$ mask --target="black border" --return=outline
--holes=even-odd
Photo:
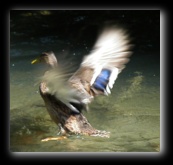
[[[44,160],[49,160],[53,158],[60,160],[64,159],[69,160],[75,160],[85,159],[93,161],[94,159],[99,160],[105,160],[105,159],[109,160],[113,159],[117,160],[121,159],[125,161],[130,160],[137,160],[143,158],[144,161],[153,160],[159,161],[164,158],[168,158],[169,154],[168,153],[168,145],[169,147],[168,141],[165,136],[167,132],[166,128],[168,128],[167,119],[167,105],[165,102],[167,90],[164,87],[166,86],[165,82],[166,78],[166,67],[168,66],[167,62],[167,58],[165,59],[167,52],[167,38],[168,34],[167,29],[168,25],[168,19],[169,13],[166,8],[160,7],[149,7],[140,3],[140,6],[144,7],[134,7],[133,5],[126,7],[124,5],[120,6],[113,5],[108,5],[103,7],[92,5],[84,5],[84,2],[82,6],[78,5],[73,5],[69,6],[63,5],[62,6],[56,5],[47,5],[44,7],[40,7],[41,5],[28,6],[26,5],[24,6],[14,5],[8,8],[3,14],[3,31],[5,31],[4,39],[2,45],[5,50],[2,54],[3,59],[1,63],[3,67],[3,79],[4,93],[6,99],[5,106],[2,110],[6,113],[4,118],[3,116],[4,122],[0,124],[6,127],[2,129],[6,132],[0,135],[7,135],[1,140],[2,144],[5,144],[3,152],[5,157],[8,157],[7,161],[12,160],[20,160],[24,159],[33,160],[39,159]],[[160,152],[158,153],[126,153],[91,153],[93,152],[87,153],[77,153],[79,152],[71,153],[29,153],[11,153],[9,150],[10,143],[9,145],[9,119],[10,111],[9,113],[10,106],[9,108],[10,99],[9,101],[10,92],[9,85],[10,81],[9,74],[9,46],[10,42],[9,29],[10,10],[22,10],[32,10],[30,9],[38,10],[44,9],[57,10],[61,10],[65,9],[70,10],[82,9],[87,10],[103,10],[101,9],[118,10],[124,9],[133,10],[138,10],[147,9],[151,10],[156,9],[161,11],[161,40],[160,38],[161,44],[161,52],[160,56],[161,64],[161,73],[160,71],[161,80],[160,103],[161,107],[161,130],[160,134],[161,140]],[[151,5],[154,6],[156,5]],[[4,101],[4,96],[3,99]]]

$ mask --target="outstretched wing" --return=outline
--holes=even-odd
[[[113,88],[114,83],[117,78],[119,73],[125,68],[125,64],[129,61],[129,56],[133,53],[129,50],[131,49],[130,40],[128,35],[124,29],[116,27],[108,27],[103,30],[103,31],[96,42],[91,53],[89,55],[85,56],[79,68],[73,75],[69,80],[70,84],[75,88],[79,90],[82,94],[86,95],[86,98],[91,98],[91,96],[93,96],[101,94],[107,95],[111,93],[111,89]]]
[[[87,105],[93,100],[94,96],[102,94],[102,95],[106,95],[110,94],[113,87],[114,83],[117,78],[118,74],[125,68],[125,64],[129,61],[129,56],[131,55],[129,38],[125,30],[115,27],[109,27],[104,29],[94,46],[92,51],[89,55],[85,56],[78,70],[67,80],[64,73],[60,68],[53,70],[47,72],[43,78],[43,82],[46,82],[48,89],[46,92],[54,96],[68,107],[75,113],[80,113],[82,109],[87,109]]]

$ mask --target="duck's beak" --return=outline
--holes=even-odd
[[[40,58],[36,58],[38,59],[34,59],[31,63],[31,64],[35,64],[40,62]]]

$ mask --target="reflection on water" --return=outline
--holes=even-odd
[[[160,152],[160,83],[159,62],[154,62],[156,61],[155,57],[159,58],[159,56],[153,56],[152,60],[148,61],[149,56],[142,56],[138,57],[136,53],[125,70],[120,74],[114,85],[112,93],[109,97],[98,97],[90,106],[90,110],[88,113],[84,112],[86,117],[95,128],[102,130],[111,131],[110,138],[92,137],[75,135],[77,136],[71,136],[66,139],[57,141],[41,142],[41,139],[57,135],[58,129],[54,122],[50,119],[43,102],[39,94],[37,81],[39,76],[42,76],[46,68],[41,65],[31,65],[30,62],[35,57],[11,58],[10,63],[10,151],[15,152]],[[146,60],[148,65],[144,65]]]

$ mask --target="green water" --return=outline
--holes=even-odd
[[[146,55],[140,56],[136,53],[127,66],[119,76],[115,83],[111,95],[107,97],[99,97],[90,105],[90,109],[89,113],[83,112],[93,127],[102,130],[110,131],[110,138],[95,137],[74,135],[63,140],[55,141],[41,142],[41,139],[52,136],[57,136],[58,128],[50,118],[47,112],[42,99],[38,92],[37,78],[44,73],[45,69],[42,65],[31,65],[30,62],[36,56],[28,57],[14,57],[10,59],[10,139],[10,151],[13,152],[160,152],[160,134],[161,130],[160,121],[160,74],[159,53],[157,56],[151,55]]]

